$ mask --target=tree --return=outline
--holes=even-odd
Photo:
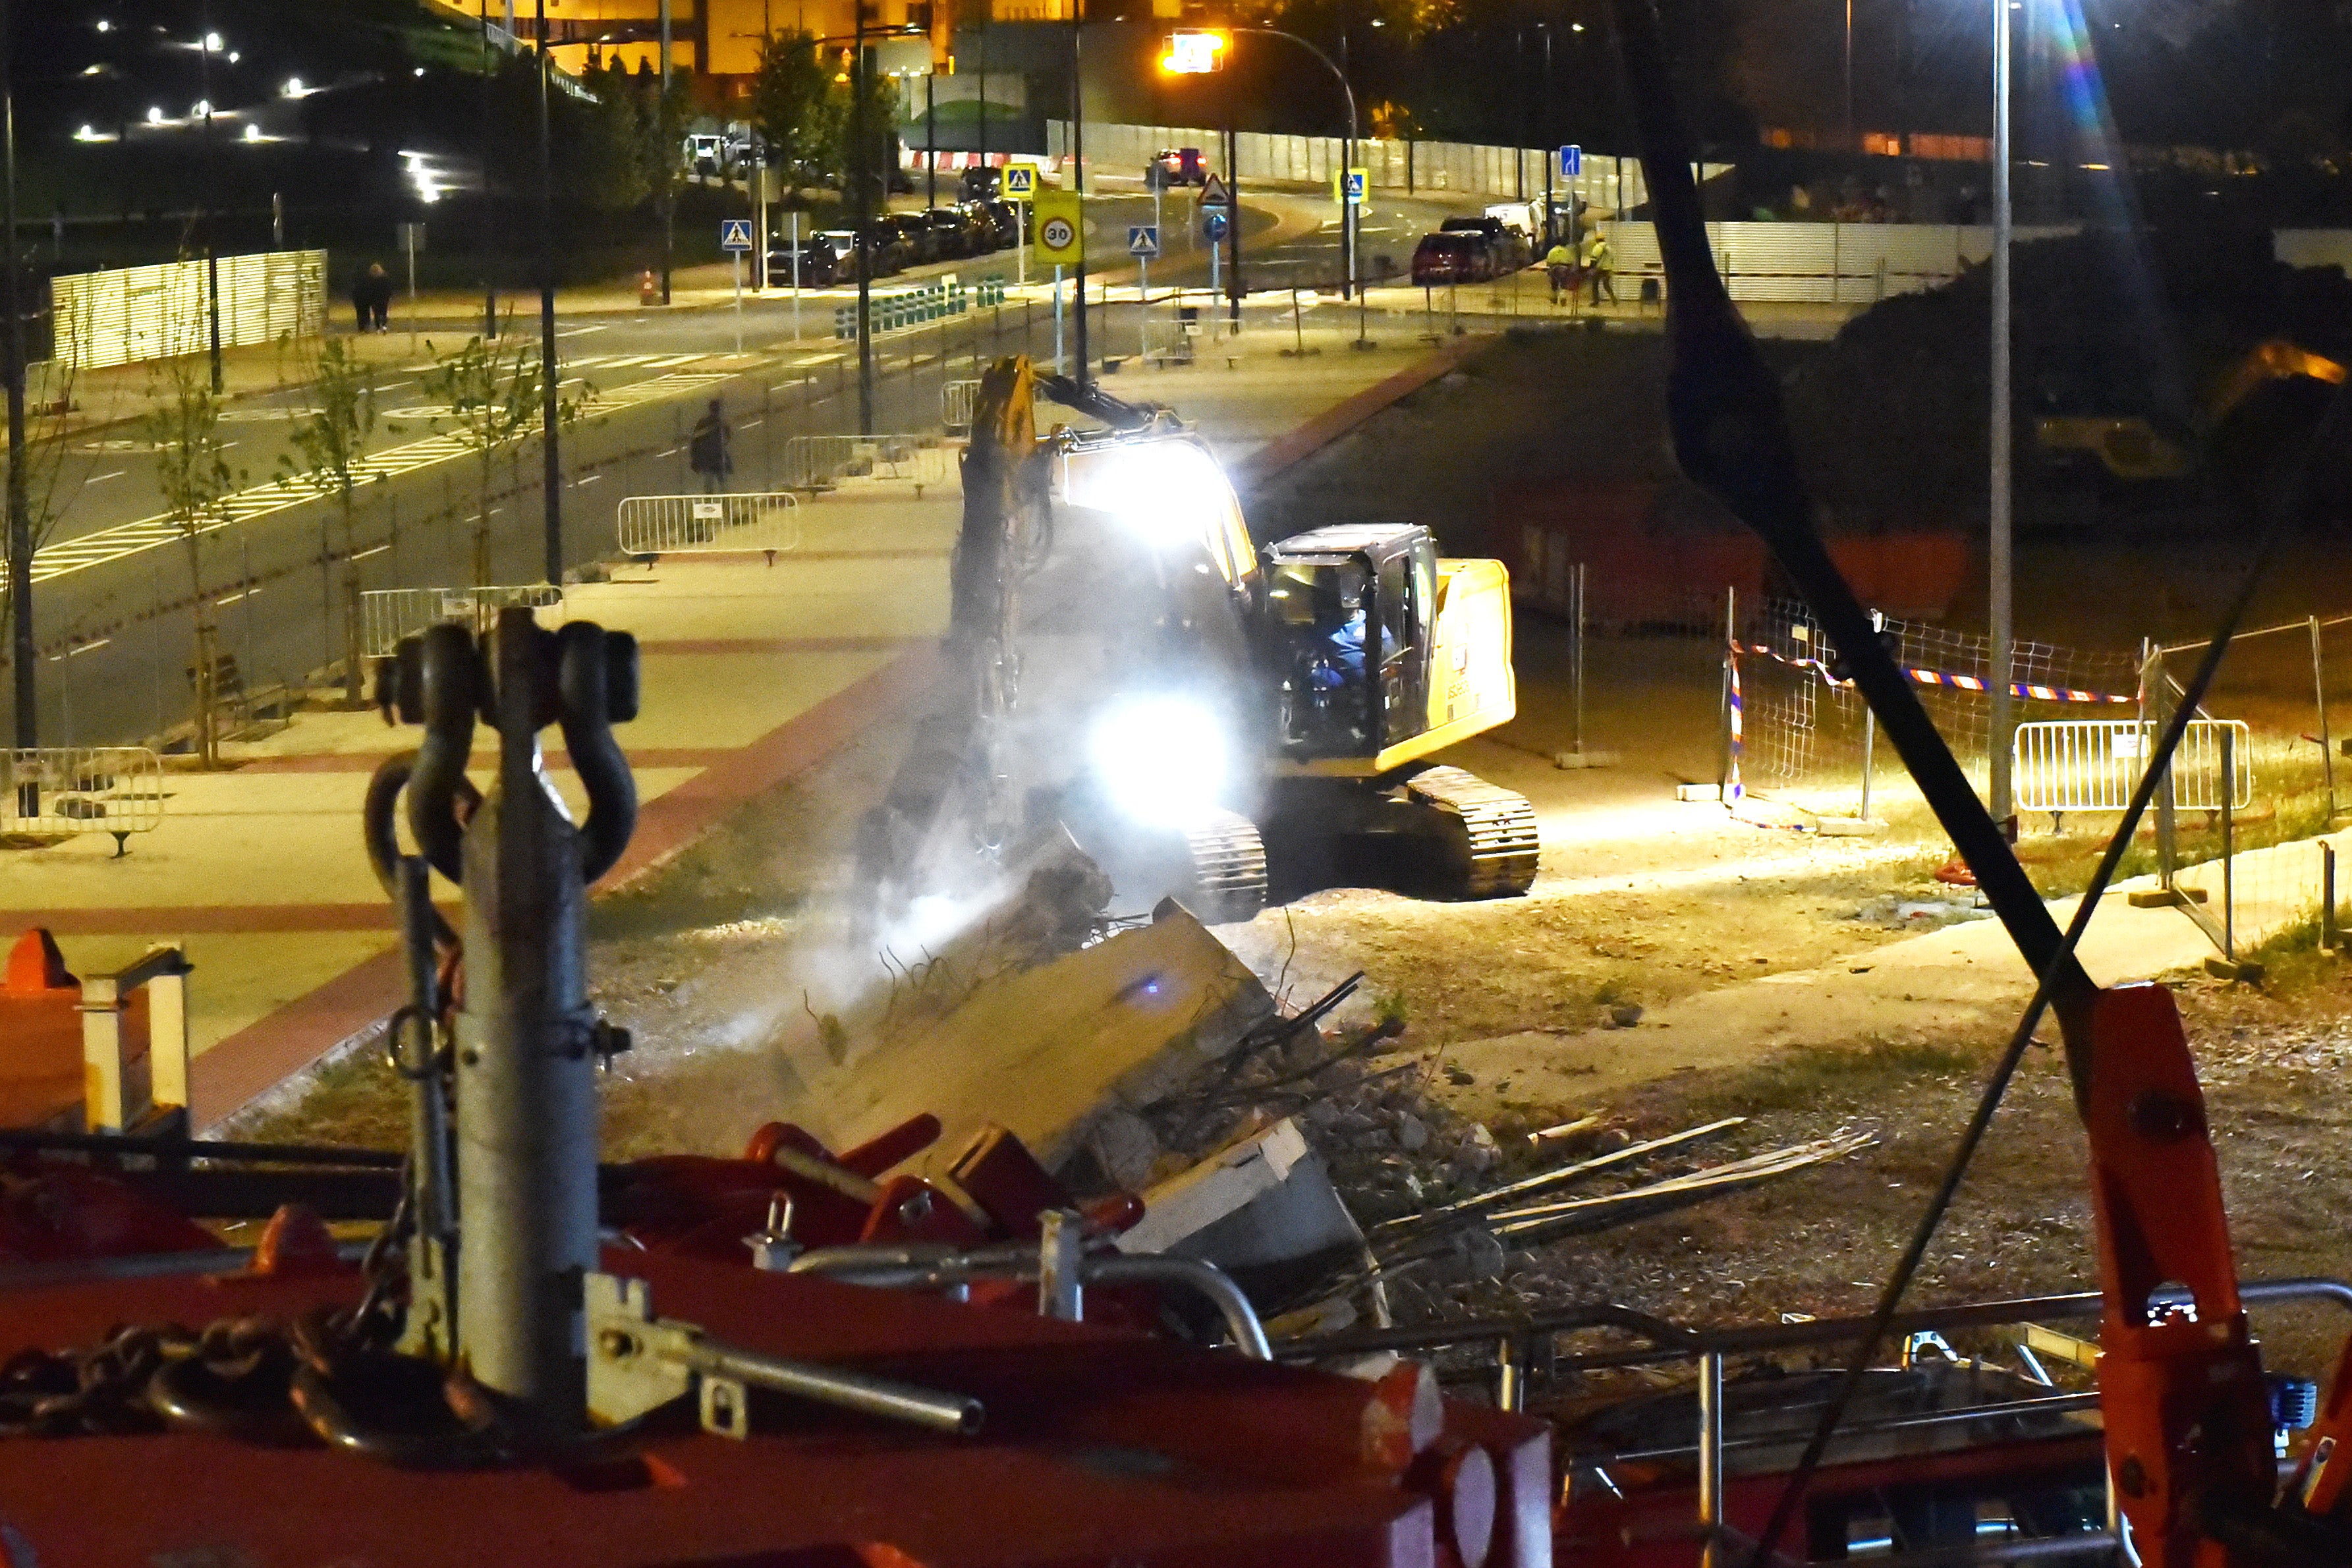
[[[426,344],[436,362],[420,384],[428,401],[446,410],[432,416],[434,426],[448,425],[453,435],[478,453],[480,467],[473,574],[478,587],[490,584],[490,507],[494,453],[500,445],[524,437],[541,419],[543,385],[540,343],[535,337],[512,331],[510,325],[493,346],[477,334],[462,347],[444,354]],[[558,427],[569,426],[594,395],[593,385],[579,381],[577,394],[558,393]]]
[[[191,612],[196,656],[194,678],[197,749],[201,766],[208,770],[217,763],[217,669],[212,609],[205,586],[203,544],[205,535],[230,521],[222,503],[244,482],[226,458],[229,444],[220,434],[222,398],[213,391],[204,359],[190,353],[163,360],[151,393],[152,408],[141,424],[157,450],[158,481],[168,523],[184,545],[191,585]]]
[[[835,90],[831,70],[820,54],[815,37],[804,32],[795,32],[763,39],[751,100],[751,119],[792,187],[810,184],[836,164],[845,132],[846,98]]]
[[[336,499],[341,527],[341,554],[348,563],[355,554],[355,489],[366,477],[359,468],[376,423],[374,368],[352,351],[344,338],[322,337],[302,340],[315,347],[299,360],[301,379],[307,384],[312,405],[297,416],[289,433],[293,451],[279,456],[278,482],[282,486],[301,485]],[[362,702],[362,653],[358,616],[358,567],[351,565],[343,632],[345,700],[354,708]],[[332,552],[321,549],[322,575]],[[325,620],[331,626],[332,587]]]
[[[64,482],[70,415],[74,408],[73,391],[84,334],[79,312],[86,309],[79,293],[60,290],[55,331],[58,352],[47,363],[47,374],[37,377],[28,364],[26,388],[27,420],[25,443],[25,491],[28,539],[35,558],[49,540],[71,500],[98,464],[94,457],[81,464],[81,477],[68,488]],[[12,626],[15,609],[10,574],[0,570],[0,627]],[[5,444],[0,444],[0,493],[5,493],[6,458]],[[5,637],[0,637],[0,668],[5,668],[9,656]]]

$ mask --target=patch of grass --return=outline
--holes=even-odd
[[[2343,977],[2346,961],[2337,953],[2323,950],[2320,945],[2321,927],[2317,910],[2272,935],[2247,955],[2263,970],[2262,990],[2273,995],[2293,996],[2330,984]]]
[[[381,1047],[357,1050],[318,1069],[301,1098],[291,1105],[239,1126],[239,1140],[269,1142],[311,1142],[397,1151],[408,1145],[411,1090],[391,1068]]]
[[[1408,1005],[1402,992],[1392,990],[1383,992],[1374,997],[1372,1006],[1374,1019],[1379,1026],[1391,1034],[1403,1028],[1408,1020]]]
[[[1732,1071],[1685,1100],[1685,1113],[1694,1118],[1821,1109],[1842,1100],[1884,1098],[1926,1079],[1974,1072],[1979,1064],[1976,1054],[1945,1045],[1919,1042],[1876,1041],[1856,1050],[1801,1046],[1759,1065]]]

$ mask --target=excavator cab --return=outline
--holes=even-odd
[[[1263,627],[1269,672],[1278,686],[1281,752],[1286,760],[1370,759],[1421,732],[1426,724],[1437,594],[1437,565],[1433,542],[1426,529],[1412,525],[1362,524],[1325,527],[1282,541],[1266,551]]]

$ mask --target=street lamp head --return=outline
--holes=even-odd
[[[242,139],[247,142],[257,142],[262,134],[257,124],[249,121],[243,127]]]
[[[1167,49],[1158,63],[1162,73],[1179,75],[1207,74],[1223,68],[1224,52],[1230,46],[1230,38],[1223,33],[1207,30],[1187,30],[1172,33],[1168,39]]]
[[[299,98],[304,95],[305,89],[301,79],[298,77],[289,79],[283,89],[284,96],[290,98]]]
[[[222,37],[217,32],[207,32],[203,40],[203,47],[206,51],[216,53],[221,51],[225,46]]]
[[[104,34],[111,31],[112,24],[110,19],[100,18],[95,24],[96,31]]]
[[[151,124],[160,124],[164,120],[163,112],[159,106],[150,106],[146,113],[146,121]]]

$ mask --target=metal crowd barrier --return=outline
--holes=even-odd
[[[798,497],[788,491],[630,497],[620,501],[617,541],[624,554],[645,555],[759,549],[787,551],[797,549],[801,541]]]
[[[957,478],[956,448],[936,434],[879,434],[871,436],[806,436],[789,438],[784,448],[784,488],[796,491],[830,489],[845,479],[866,479],[929,484],[948,484]]]
[[[972,379],[949,382],[941,389],[943,428],[950,434],[967,434],[971,426],[975,395],[981,382]]]
[[[480,634],[493,626],[499,610],[511,606],[541,607],[562,605],[565,595],[561,587],[543,584],[457,588],[405,588],[367,591],[362,595],[364,658],[373,658],[392,656],[402,638],[443,621],[462,621]]]
[[[126,851],[129,835],[153,830],[161,823],[163,797],[160,754],[145,747],[68,747],[0,751],[0,836],[49,840],[65,838],[89,832],[107,832],[116,838],[118,858]]]
[[[2148,721],[2040,721],[2017,725],[2012,748],[2015,805],[2020,811],[2055,812],[2124,810],[2155,747],[2157,726]],[[2191,720],[2170,764],[2176,809],[2213,811],[2221,809],[2222,792],[2222,731],[2234,735],[2232,810],[2245,809],[2252,796],[2250,732],[2243,721]]]

